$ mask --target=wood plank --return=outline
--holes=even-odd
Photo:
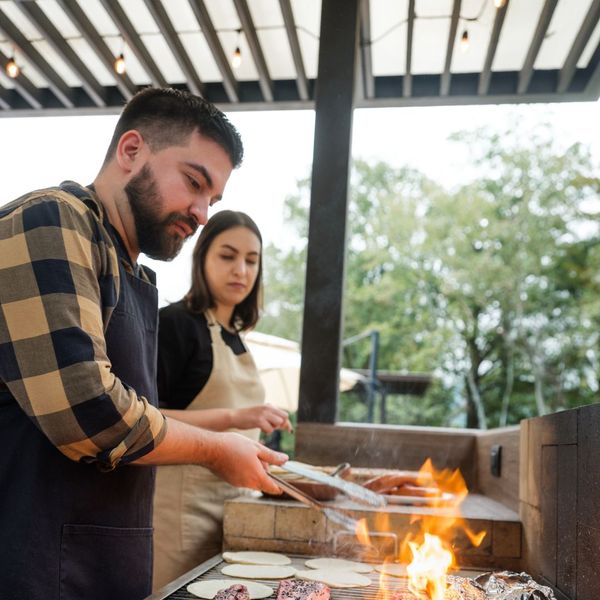
[[[540,558],[541,572],[544,577],[554,585],[556,584],[557,557],[557,491],[558,446],[542,446],[542,474],[541,481],[544,492],[541,499],[541,528],[539,532],[541,539]]]
[[[529,420],[522,420],[520,424],[520,430],[519,475],[519,497],[520,501],[528,502],[529,495],[527,481],[528,483],[529,459]]]
[[[541,528],[541,513],[539,508],[521,502],[520,515],[523,529],[522,534],[522,568],[537,580],[541,577],[541,555],[542,549],[540,532]]]
[[[318,75],[315,97],[315,132],[312,176],[304,311],[303,320],[298,422],[334,423],[336,417],[343,323],[342,315],[346,248],[346,231],[351,155],[351,138],[354,102],[354,89],[358,40],[359,0],[329,0],[322,4]]]
[[[577,518],[579,526],[597,527],[600,522],[600,470],[598,466],[598,456],[600,448],[600,405],[596,404],[578,409],[579,421],[579,437],[577,461],[577,471],[578,475],[577,486]]]
[[[459,468],[469,488],[476,489],[475,438],[472,431],[422,427],[348,424],[331,425],[312,423],[299,423],[296,430],[295,453],[298,460],[317,465],[333,465],[347,461],[356,467],[381,467],[397,469],[419,469],[427,458],[432,458],[435,468]]]
[[[514,511],[518,511],[519,491],[519,472],[520,468],[519,459],[520,431],[519,425],[477,433],[476,437],[477,447],[477,486],[479,492],[508,506]],[[497,445],[501,446],[501,471],[499,477],[492,475],[490,467],[490,456],[492,447]]]
[[[598,600],[600,597],[600,553],[598,550],[600,547],[600,529],[579,524],[578,530],[577,549],[578,564],[577,575],[577,585],[576,596],[577,600]]]
[[[557,570],[556,585],[568,596],[574,598],[576,594],[577,560],[577,514],[575,508],[577,504],[577,446],[573,445],[558,446],[557,501]]]

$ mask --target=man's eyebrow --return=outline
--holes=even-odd
[[[186,162],[185,164],[199,173],[204,177],[208,184],[211,189],[213,186],[213,180],[205,166],[195,163],[190,162]]]

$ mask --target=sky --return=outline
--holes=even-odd
[[[600,102],[544,105],[433,107],[361,109],[354,111],[352,156],[370,161],[383,160],[394,166],[409,165],[418,168],[437,181],[449,187],[457,185],[470,171],[468,148],[458,148],[446,140],[452,132],[489,125],[503,127],[516,112],[527,122],[551,121],[559,144],[586,143],[600,164]],[[272,111],[268,112],[232,112],[227,115],[240,131],[245,147],[245,157],[242,166],[232,174],[222,201],[216,210],[228,208],[247,212],[258,223],[265,244],[285,245],[288,235],[283,220],[283,203],[287,195],[294,193],[297,180],[310,175],[313,147],[314,111]],[[67,178],[86,184],[93,180],[101,164],[118,116],[68,117],[0,118],[0,162],[1,167],[0,206],[33,189],[56,185]],[[180,299],[189,287],[193,238],[189,240],[178,257],[170,263],[157,262],[142,256],[140,261],[157,271],[160,305]]]

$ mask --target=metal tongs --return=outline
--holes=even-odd
[[[283,479],[271,473],[267,474],[274,480],[281,489],[300,502],[323,513],[328,519],[355,533],[358,523],[358,521],[336,509],[328,507]]]

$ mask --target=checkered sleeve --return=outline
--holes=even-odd
[[[123,384],[112,372],[106,349],[104,331],[118,297],[119,275],[116,252],[108,234],[91,210],[68,193],[54,189],[39,192],[6,207],[0,207],[0,386],[5,386],[31,420],[63,454],[76,461],[97,462],[101,468],[112,469],[120,463],[127,463],[151,451],[164,438],[166,423],[161,413],[144,398]]]

